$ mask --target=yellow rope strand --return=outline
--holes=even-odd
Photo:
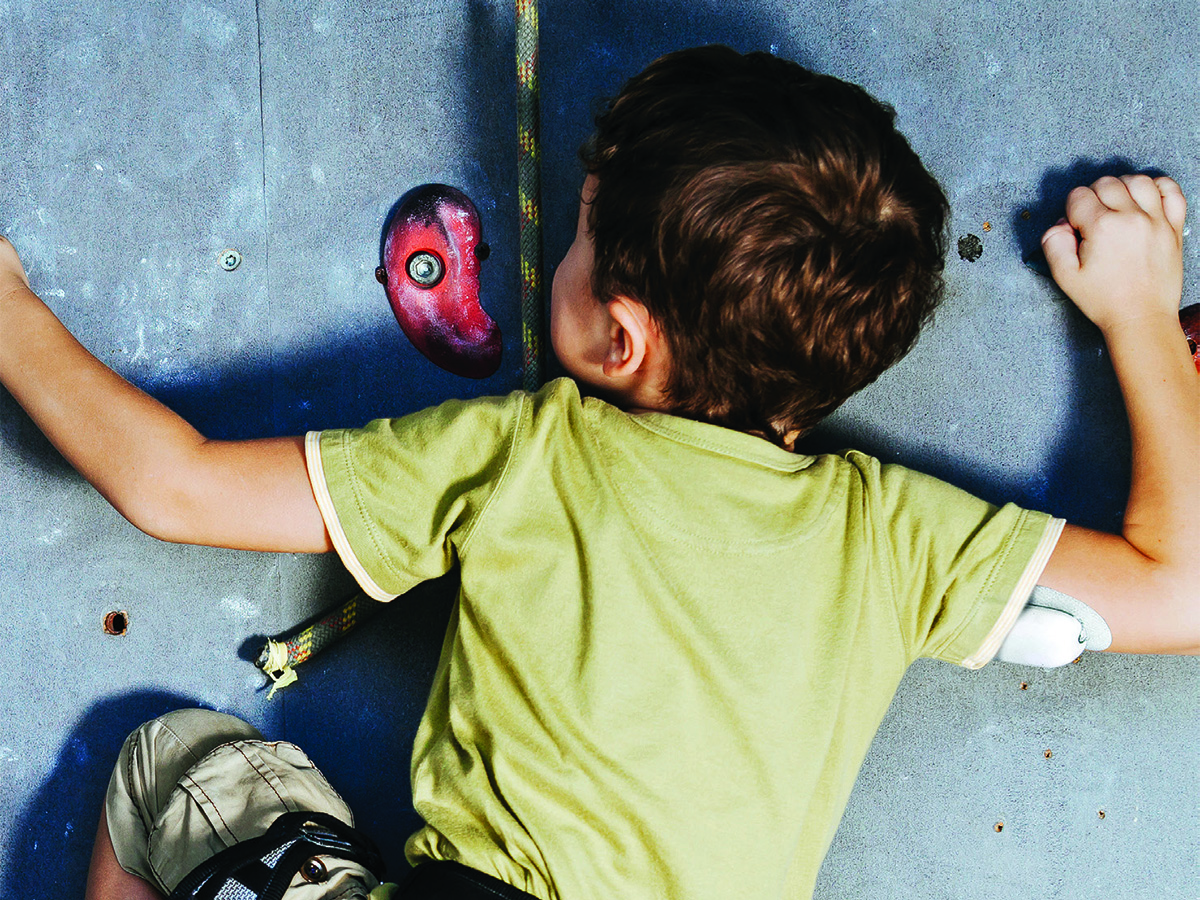
[[[539,30],[537,0],[516,0],[516,28],[518,148],[518,189],[523,367],[523,388],[536,392],[542,382],[542,321],[543,315],[542,246],[538,61]],[[362,612],[374,612],[375,605],[363,594],[352,599],[340,609],[286,641],[269,640],[261,652],[258,664],[274,682],[271,693],[296,681],[295,667],[352,628],[365,616],[360,611],[360,604],[367,603]]]
[[[539,32],[537,0],[516,0],[516,25],[518,149],[518,195],[520,238],[521,311],[523,350],[523,386],[528,392],[540,388],[542,377],[542,312],[543,308],[541,196],[540,179],[540,137],[538,59]]]

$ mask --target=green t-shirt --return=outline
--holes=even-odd
[[[926,655],[977,668],[992,657],[1040,573],[1062,523],[1012,506],[998,509],[936,480],[855,452],[813,457],[789,453],[753,436],[662,414],[628,414],[595,399],[581,399],[573,382],[560,379],[534,394],[452,403],[357,430],[314,433],[308,437],[309,475],[337,551],[369,595],[387,600],[460,564],[461,588],[414,751],[412,777],[415,806],[427,824],[406,845],[409,859],[453,858],[541,897],[808,898],[863,757],[909,662]]]

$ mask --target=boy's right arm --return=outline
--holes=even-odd
[[[1171,179],[1136,176],[1105,178],[1070,193],[1064,220],[1046,232],[1042,241],[1053,275],[1065,292],[1103,333],[1125,400],[1133,446],[1131,486],[1121,535],[1110,535],[1067,525],[1039,582],[1083,601],[1103,616],[1113,633],[1112,651],[1200,654],[1200,381],[1178,319],[1182,280],[1182,244],[1186,205],[1181,189]]]
[[[320,552],[333,549],[308,480],[302,437],[233,442],[207,440],[181,418],[107,368],[74,339],[44,303],[30,290],[22,265],[10,242],[0,237],[0,380],[64,457],[130,522],[150,535],[168,541],[267,551]]]

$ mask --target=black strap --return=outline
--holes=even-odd
[[[217,854],[194,869],[173,890],[168,900],[212,900],[225,884],[231,880],[244,887],[246,895],[262,900],[279,900],[305,860],[312,856],[326,854],[359,863],[382,882],[385,872],[383,859],[374,843],[347,824],[326,813],[300,811],[281,814],[262,836],[241,842]]]
[[[421,863],[413,870],[403,885],[400,894],[401,900],[537,900],[532,895],[491,876],[456,862],[440,860]]]

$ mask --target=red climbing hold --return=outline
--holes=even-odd
[[[1182,309],[1179,314],[1181,324],[1187,337],[1196,367],[1200,373],[1200,304],[1195,304]]]
[[[412,189],[401,198],[389,223],[383,247],[383,265],[375,274],[385,284],[390,305],[404,333],[418,350],[438,366],[463,377],[484,378],[496,372],[503,352],[499,326],[481,307],[479,295],[479,269],[489,250],[481,238],[480,216],[471,200],[458,189],[439,184],[428,184]]]

